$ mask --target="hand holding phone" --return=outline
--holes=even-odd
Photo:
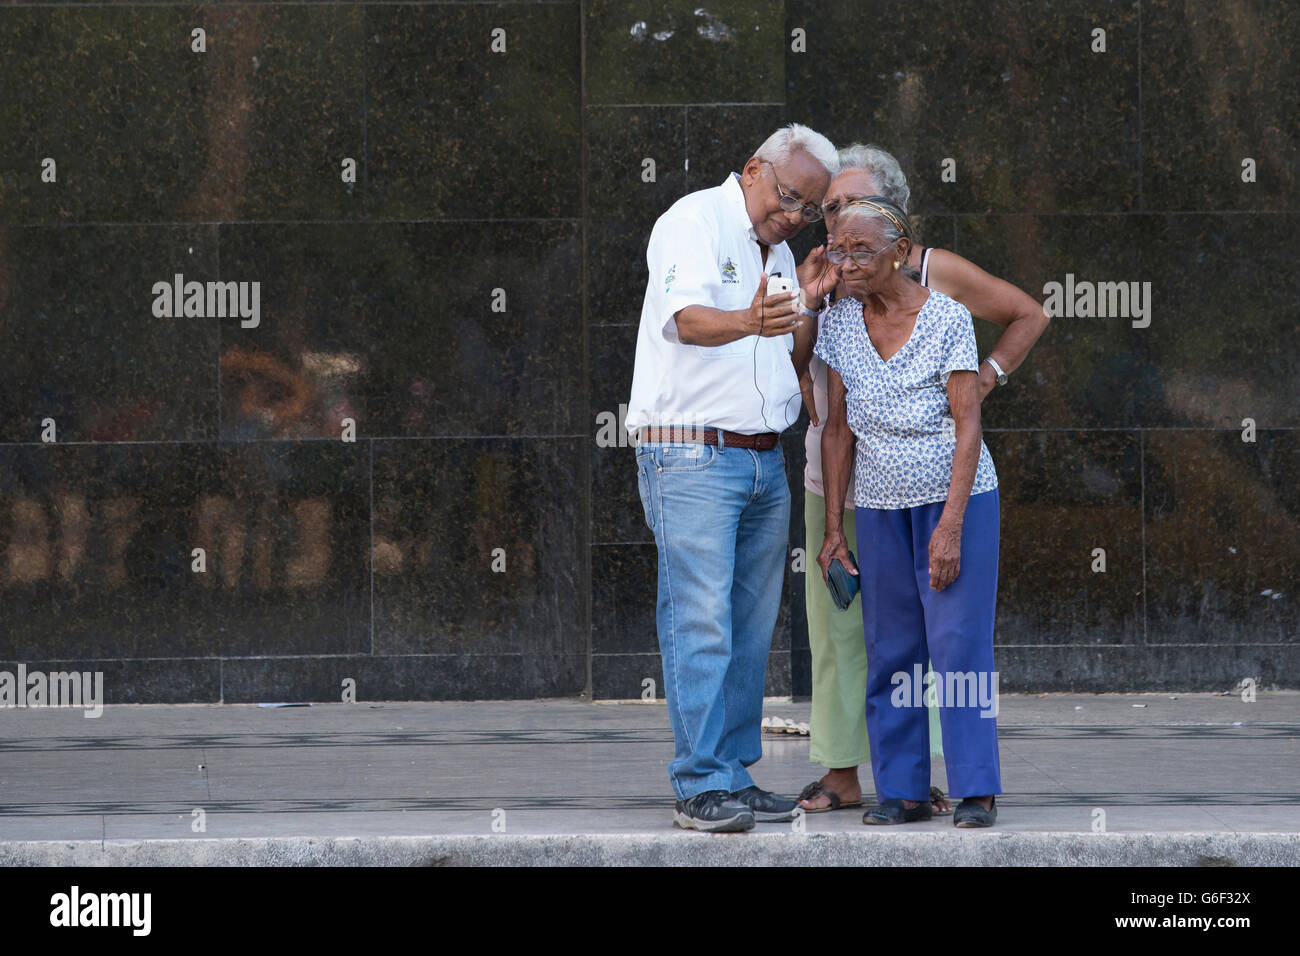
[[[756,334],[768,337],[784,335],[793,332],[801,323],[799,319],[799,293],[795,290],[793,278],[780,276],[764,277],[767,283],[760,282],[750,306],[746,326],[749,334]]]

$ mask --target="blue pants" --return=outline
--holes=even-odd
[[[694,444],[645,443],[637,449],[638,484],[648,526],[654,531],[658,554],[657,630],[663,665],[664,690],[675,741],[674,759],[669,766],[670,779],[679,800],[710,790],[734,792],[754,784],[747,769],[762,757],[761,718],[767,661],[780,602],[789,532],[790,494],[782,449],[759,451]]]
[[[926,692],[937,696],[949,790],[953,797],[983,796],[1001,793],[996,723],[997,676],[994,670],[993,634],[996,599],[999,532],[999,499],[997,489],[971,497],[964,516],[958,576],[942,592],[929,587],[929,541],[943,511],[944,502],[896,510],[856,508],[857,545],[868,668],[866,715],[873,776],[878,799],[929,800],[930,770]],[[935,689],[922,686],[928,657],[933,663]]]

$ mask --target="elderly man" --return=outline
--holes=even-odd
[[[634,436],[639,490],[648,527],[654,532],[658,553],[657,627],[675,754],[668,771],[677,799],[674,824],[704,831],[733,831],[792,818],[796,802],[757,788],[747,769],[761,758],[760,720],[766,665],[779,605],[788,536],[790,494],[778,435],[798,419],[802,399],[791,353],[805,356],[812,343],[804,318],[817,313],[800,299],[793,257],[785,242],[821,215],[819,205],[837,165],[835,149],[826,138],[805,127],[792,124],[769,137],[737,175],[680,199],[655,223],[647,250],[649,280],[642,312],[627,425]],[[768,279],[783,280],[787,289],[778,292]]]

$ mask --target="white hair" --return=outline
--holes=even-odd
[[[910,189],[899,163],[890,153],[874,145],[855,143],[838,152],[839,173],[851,170],[859,170],[870,174],[875,182],[878,193],[906,211],[910,197]]]
[[[775,164],[783,164],[795,150],[802,150],[812,156],[832,177],[838,173],[839,167],[838,157],[834,146],[826,137],[806,126],[792,123],[772,134],[758,149],[753,155],[758,159]]]

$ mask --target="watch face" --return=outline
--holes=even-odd
[[[1003,385],[1007,384],[1008,380],[1008,376],[1004,373],[997,376],[997,385]]]

